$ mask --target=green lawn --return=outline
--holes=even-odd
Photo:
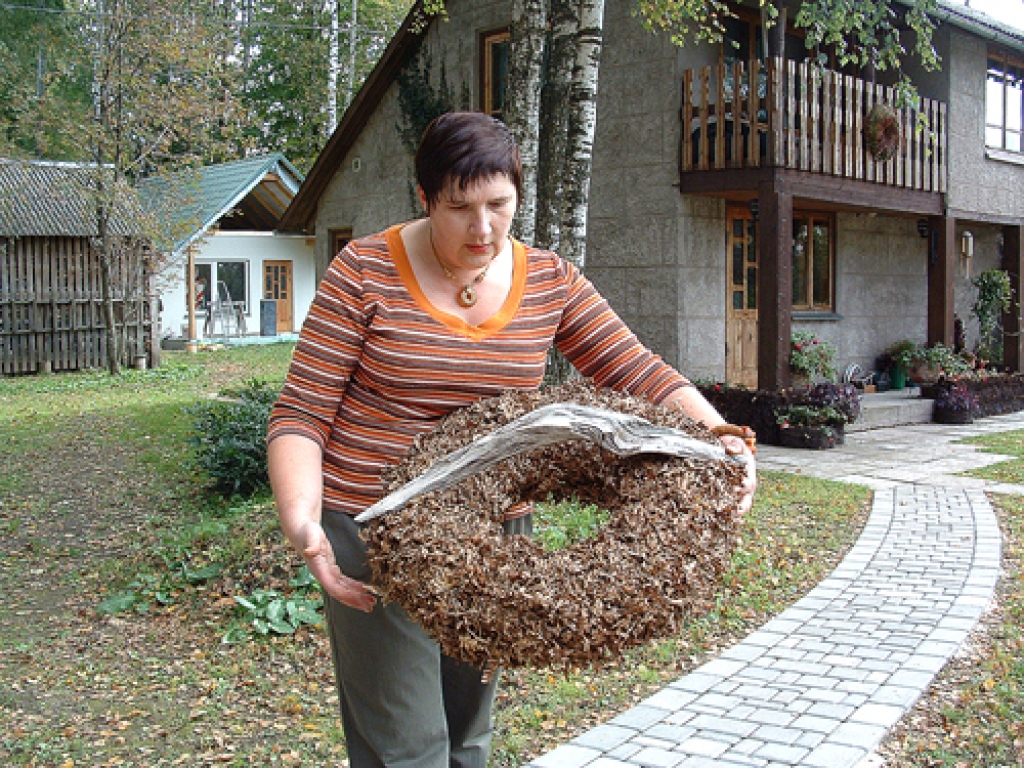
[[[344,754],[338,728],[328,644],[320,628],[303,626],[290,635],[254,632],[253,619],[268,619],[279,596],[305,609],[315,605],[316,595],[301,581],[300,563],[284,544],[268,497],[223,499],[209,493],[207,483],[188,460],[189,405],[254,379],[281,382],[292,346],[274,345],[167,355],[163,368],[128,372],[116,381],[97,373],[0,379],[0,579],[2,636],[0,646],[0,764],[20,766],[304,765],[336,764]],[[494,766],[517,766],[615,714],[730,645],[801,596],[829,572],[855,540],[867,514],[869,494],[864,488],[764,471],[757,499],[713,611],[688,625],[681,636],[632,652],[607,670],[521,671],[507,672],[498,703]],[[121,599],[124,612],[109,614],[95,610],[109,599]]]
[[[961,442],[977,445],[986,452],[1008,455],[1016,458],[987,467],[970,471],[963,474],[990,480],[1013,484],[1024,484],[1024,430],[1018,430],[968,438]]]

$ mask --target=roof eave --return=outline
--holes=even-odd
[[[279,231],[308,233],[312,231],[319,201],[342,161],[366,125],[383,96],[401,69],[410,50],[417,44],[429,25],[429,20],[423,21],[422,0],[417,0],[366,80],[345,112],[340,123],[317,158],[305,180],[280,221]]]

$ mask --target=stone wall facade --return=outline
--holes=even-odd
[[[681,80],[684,71],[717,60],[717,48],[702,43],[676,48],[666,36],[649,33],[634,16],[631,2],[607,3],[590,203],[586,273],[644,343],[692,378],[722,380],[725,376],[727,247],[726,204],[722,199],[679,194]],[[835,314],[793,317],[793,329],[812,329],[836,345],[840,372],[853,362],[868,370],[887,345],[904,337],[923,344],[926,338],[928,241],[918,234],[915,218],[844,212],[835,215],[836,251]],[[935,39],[944,60],[941,72],[918,73],[922,95],[947,101],[950,112],[950,213],[958,218],[957,238],[968,228],[975,237],[971,274],[999,265],[998,239],[1001,223],[1020,222],[1024,213],[1024,168],[992,159],[984,148],[984,103],[987,42],[946,26]],[[402,120],[393,83],[320,201],[316,224],[318,261],[321,272],[329,261],[329,231],[348,228],[358,237],[421,214],[414,196],[412,154],[401,142],[396,127]],[[456,93],[467,87],[473,109],[478,106],[479,35],[508,25],[509,3],[451,0],[448,21],[431,24],[423,43],[437,74],[443,61],[447,81]],[[965,272],[959,272],[955,288],[956,312],[967,322],[969,346],[977,339],[977,326],[969,314],[975,292]]]

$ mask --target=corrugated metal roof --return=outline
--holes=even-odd
[[[139,183],[139,191],[148,209],[167,222],[167,241],[174,243],[173,250],[177,251],[203,234],[236,208],[245,197],[272,175],[275,183],[267,196],[261,196],[261,203],[264,207],[276,197],[283,199],[272,207],[281,209],[271,212],[274,227],[302,183],[303,176],[280,152],[262,156],[208,166],[193,170],[145,180]]]
[[[97,234],[96,213],[96,184],[100,170],[96,165],[84,164],[32,162],[0,158],[0,236],[93,236]],[[133,190],[121,190],[121,196],[110,225],[113,233],[119,235],[139,234],[143,229],[138,199]]]

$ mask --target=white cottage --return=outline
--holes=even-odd
[[[161,282],[161,335],[163,339],[186,340],[230,336],[274,336],[299,330],[316,290],[314,239],[301,234],[288,234],[277,231],[280,219],[300,187],[304,177],[282,154],[277,153],[215,165],[141,184],[140,188],[154,210],[166,210],[173,244],[169,249],[169,269]],[[195,312],[188,312],[190,292]],[[189,282],[189,264],[194,282]]]

